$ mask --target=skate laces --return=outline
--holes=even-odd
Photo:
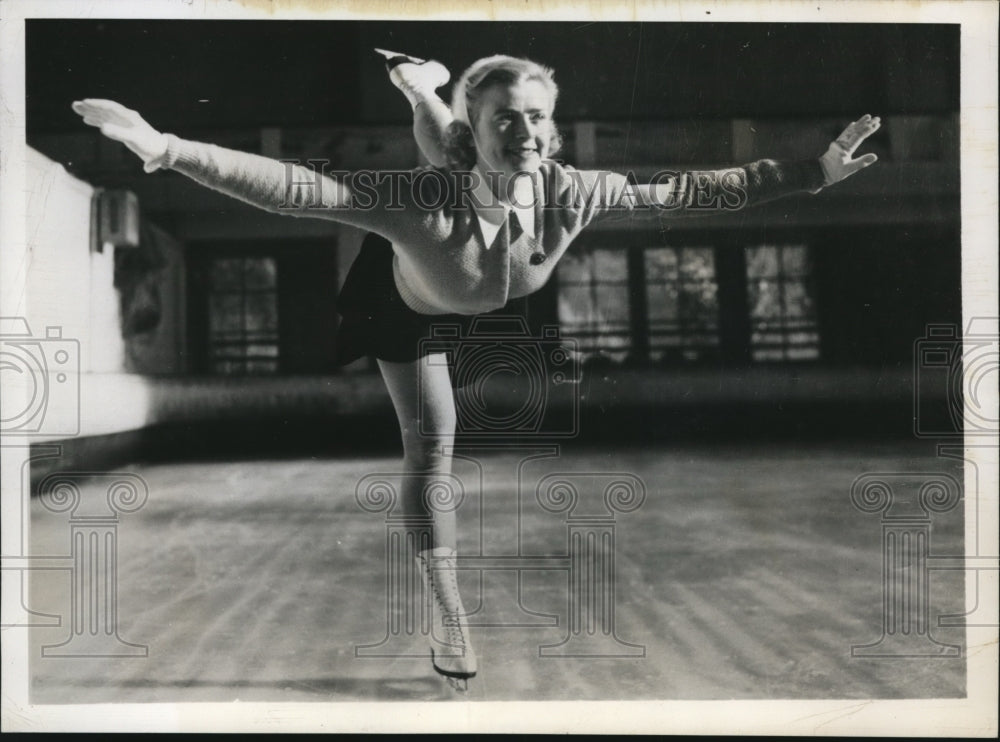
[[[456,572],[451,559],[447,557],[432,558],[424,563],[428,571],[428,579],[435,599],[442,613],[442,625],[445,630],[447,643],[465,648],[466,641],[461,620],[464,611],[458,586]],[[434,562],[444,563],[444,568],[436,568]]]

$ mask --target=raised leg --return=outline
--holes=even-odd
[[[433,166],[441,167],[447,164],[444,148],[445,132],[454,118],[450,107],[437,95],[436,90],[448,82],[450,74],[444,66],[433,60],[423,60],[403,54],[381,50],[376,50],[384,56],[391,81],[408,99],[414,112],[413,134],[422,153]]]

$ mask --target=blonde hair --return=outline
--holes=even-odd
[[[496,85],[508,86],[528,80],[535,80],[541,83],[550,94],[553,108],[558,96],[558,89],[551,69],[530,60],[502,55],[496,55],[477,60],[465,71],[454,86],[452,100],[453,121],[445,132],[444,150],[449,167],[454,170],[470,170],[476,163],[476,152],[472,129],[476,124],[483,95],[488,89]],[[553,125],[548,155],[553,155],[561,148],[562,140],[557,128]]]

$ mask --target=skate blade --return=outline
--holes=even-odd
[[[468,691],[468,680],[465,678],[460,678],[445,676],[447,683],[456,691],[464,693]]]
[[[415,64],[422,64],[427,61],[410,55],[391,51],[378,48],[374,48],[374,51],[384,56],[386,60],[389,60],[397,58],[403,58]]]

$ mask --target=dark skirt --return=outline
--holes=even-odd
[[[501,309],[479,315],[464,315],[456,314],[432,315],[420,314],[407,306],[396,288],[393,273],[393,251],[390,243],[379,235],[369,234],[364,241],[358,256],[351,267],[337,301],[337,309],[342,318],[336,340],[336,364],[345,365],[363,357],[372,357],[386,361],[409,362],[434,352],[446,352],[451,360],[452,352],[463,339],[469,337],[479,317],[508,318],[514,321],[526,319],[526,300],[514,299]]]

